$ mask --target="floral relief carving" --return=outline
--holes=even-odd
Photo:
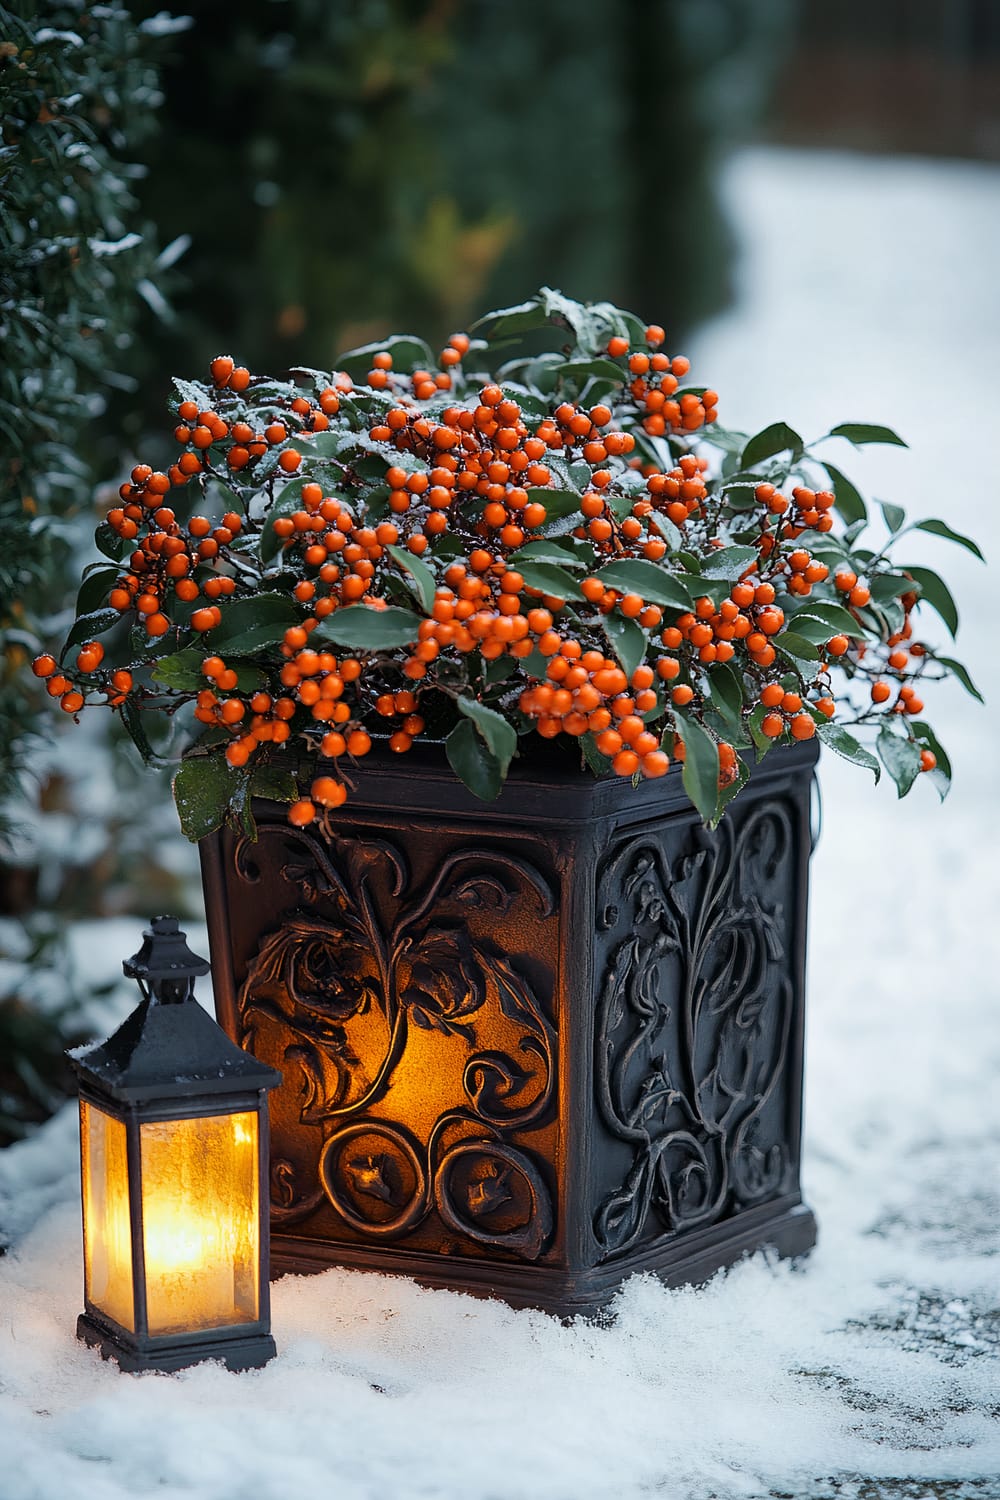
[[[598,876],[598,932],[612,933],[596,1006],[595,1085],[599,1112],[610,1134],[629,1148],[632,1159],[619,1186],[602,1198],[593,1221],[603,1257],[626,1251],[644,1238],[713,1223],[729,1211],[777,1195],[794,1181],[794,1165],[783,1128],[761,1118],[785,1073],[793,1004],[783,888],[793,841],[788,810],[779,802],[756,806],[740,823],[728,816],[714,833],[694,825],[683,852],[669,856],[654,829],[625,842],[603,863]]]
[[[276,1225],[304,1219],[326,1200],[349,1228],[374,1240],[395,1240],[415,1231],[435,1211],[448,1230],[476,1243],[532,1260],[542,1253],[554,1228],[551,1196],[542,1169],[519,1137],[551,1120],[556,1072],[556,1032],[538,988],[469,916],[506,913],[518,902],[529,903],[537,919],[554,917],[554,895],[546,878],[528,861],[494,849],[454,849],[425,883],[415,887],[403,850],[380,838],[262,825],[260,839],[281,840],[282,876],[300,890],[307,904],[289,913],[260,943],[238,998],[243,1044],[258,1051],[264,1034],[281,1038],[286,1097],[294,1089],[298,1102],[294,1133],[301,1147],[302,1126],[316,1128],[312,1168],[291,1159],[277,1130],[272,1171],[272,1215]],[[425,1100],[439,1086],[441,1109],[422,1130],[396,1107],[420,1089]],[[236,872],[247,883],[259,879],[257,846],[241,839],[234,853]],[[432,1077],[415,1077],[421,1035],[439,1051]],[[450,1072],[451,1090],[439,1081]]]

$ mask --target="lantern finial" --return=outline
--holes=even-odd
[[[144,932],[142,945],[137,954],[122,963],[125,975],[136,979],[143,994],[155,1002],[166,1004],[181,1002],[193,996],[194,978],[208,974],[211,965],[190,950],[177,918],[169,916],[158,916],[151,919],[150,928]]]

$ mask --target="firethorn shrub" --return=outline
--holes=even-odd
[[[155,756],[145,724],[175,720],[198,731],[174,779],[184,832],[198,839],[230,816],[252,831],[251,795],[284,799],[296,827],[332,816],[353,787],[353,770],[378,742],[401,756],[422,739],[441,741],[455,773],[479,798],[496,798],[515,755],[530,756],[539,739],[574,742],[594,773],[659,779],[678,761],[686,790],[705,821],[715,822],[748,778],[747,755],[813,737],[878,776],[884,765],[903,796],[922,771],[946,792],[951,768],[924,714],[925,689],[950,674],[977,692],[963,666],[919,639],[914,626],[929,607],[954,631],[957,611],[944,582],[929,569],[889,560],[913,526],[979,550],[937,519],[910,524],[896,506],[881,507],[889,541],[863,547],[869,511],[855,486],[824,458],[826,441],[902,443],[887,427],[845,423],[810,445],[780,422],[749,438],[718,426],[716,391],[689,381],[689,360],[667,352],[664,331],[608,304],[580,305],[546,288],[525,304],[491,313],[436,354],[417,338],[396,336],[341,356],[335,372],[300,371],[291,383],[255,375],[225,354],[213,359],[205,384],[176,381],[169,417],[178,451],[165,472],[136,464],[96,537],[105,560],[88,568],[62,658],[38,657],[34,669],[67,714],[99,701],[114,708],[146,757]],[[517,353],[518,336],[549,331],[550,352]]]

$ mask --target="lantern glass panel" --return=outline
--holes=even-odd
[[[126,1127],[124,1123],[85,1101],[80,1101],[81,1127],[86,1297],[92,1305],[127,1330],[134,1331],[134,1309]]]
[[[151,1336],[255,1322],[259,1315],[259,1262],[258,1121],[255,1111],[230,1114],[140,1124],[143,1234],[148,1330]]]

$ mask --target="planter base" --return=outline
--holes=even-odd
[[[599,1308],[634,1271],[653,1271],[671,1285],[704,1279],[760,1245],[798,1256],[815,1242],[815,1224],[799,1189],[806,902],[814,741],[770,753],[713,833],[701,826],[675,767],[659,782],[597,781],[565,762],[519,764],[495,803],[479,803],[432,752],[364,762],[357,791],[328,825],[291,829],[280,804],[256,803],[257,842],[223,830],[202,845],[217,1014],[230,1036],[283,1073],[283,1086],[270,1094],[272,1263],[276,1272],[354,1265],[569,1316]]]
[[[564,1320],[596,1314],[614,1297],[628,1276],[652,1272],[668,1287],[705,1283],[718,1271],[765,1247],[784,1259],[805,1256],[817,1242],[817,1225],[812,1211],[799,1201],[789,1205],[769,1204],[765,1210],[749,1211],[724,1225],[685,1237],[669,1247],[639,1252],[614,1263],[573,1274],[558,1267],[534,1266],[528,1275],[517,1266],[504,1266],[451,1256],[444,1267],[440,1256],[425,1256],[373,1247],[338,1247],[334,1263],[345,1268],[383,1274],[406,1276],[429,1288],[455,1290],[485,1298],[502,1300],[512,1307],[539,1309]],[[327,1242],[275,1235],[272,1240],[272,1275],[313,1274],[329,1269],[332,1261]]]

